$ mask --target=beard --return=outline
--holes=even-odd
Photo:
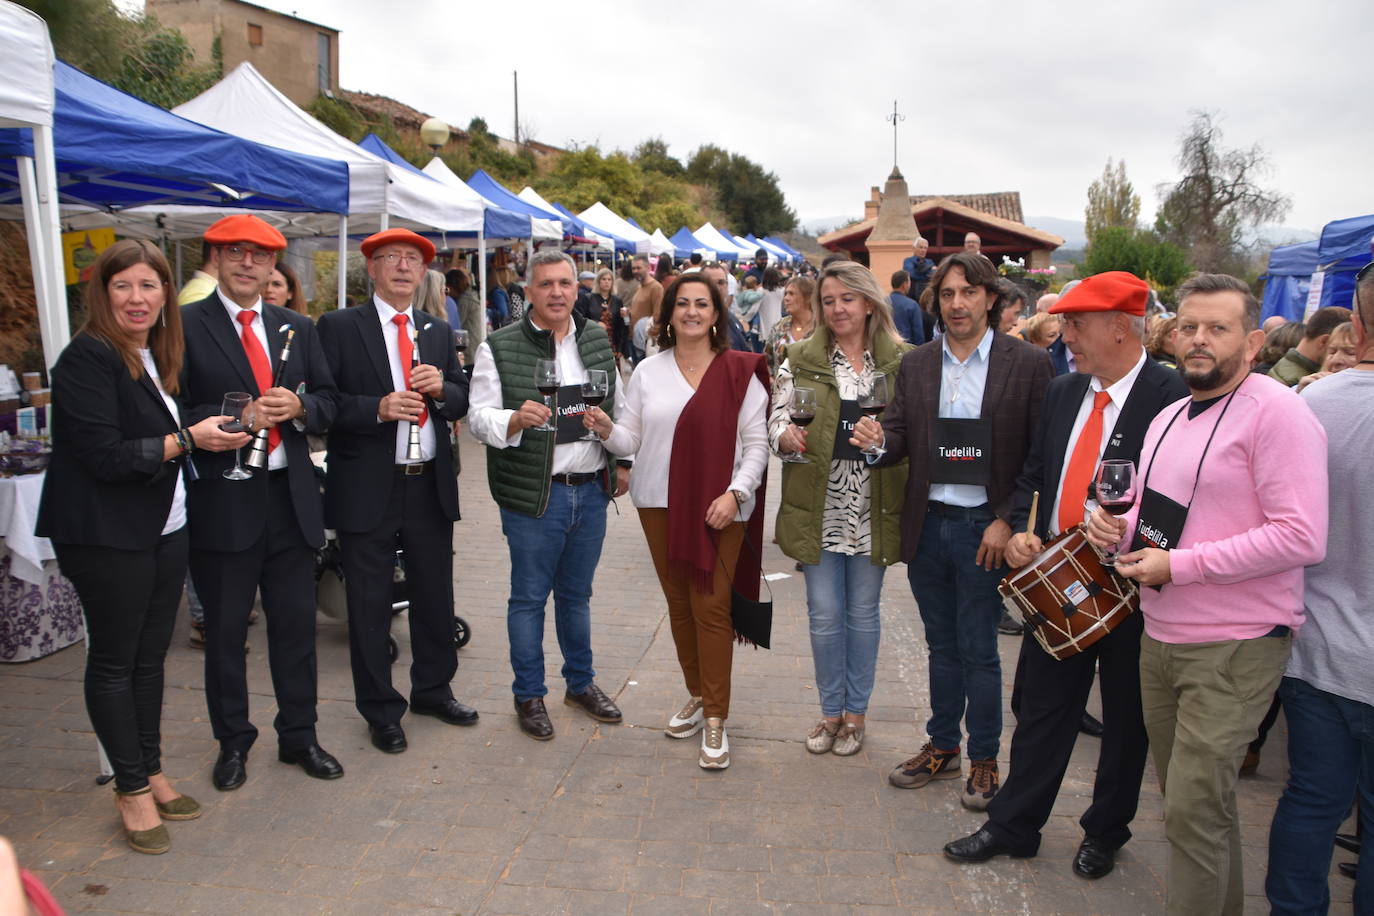
[[[1245,370],[1243,353],[1237,353],[1223,360],[1217,360],[1213,354],[1203,349],[1189,353],[1185,359],[1195,355],[1205,355],[1213,358],[1214,362],[1211,368],[1205,371],[1200,371],[1185,369],[1182,374],[1185,382],[1192,391],[1201,392],[1213,391],[1228,383]]]

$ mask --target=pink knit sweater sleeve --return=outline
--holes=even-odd
[[[1242,532],[1212,540],[1205,529],[1198,531],[1192,546],[1170,551],[1171,580],[1177,585],[1235,583],[1321,562],[1325,555],[1328,518],[1327,440],[1325,432],[1307,404],[1295,395],[1268,398],[1263,406],[1264,422],[1251,426],[1250,474],[1264,518],[1263,523]],[[1208,519],[1198,518],[1196,524],[1205,525]]]

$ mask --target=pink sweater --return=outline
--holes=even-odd
[[[1224,399],[1190,421],[1184,399],[1164,409],[1152,423],[1144,441],[1137,485],[1141,493],[1148,470],[1150,489],[1187,506],[1205,444],[1216,426],[1182,536],[1169,556],[1172,581],[1160,590],[1141,588],[1141,603],[1146,632],[1157,641],[1178,644],[1255,638],[1282,624],[1297,630],[1303,621],[1303,567],[1322,561],[1326,552],[1328,492],[1325,432],[1306,403],[1287,387],[1269,377],[1250,375],[1242,384],[1219,426]],[[1151,471],[1148,466],[1164,428],[1177,413]],[[1134,532],[1140,500],[1127,516],[1128,532]]]

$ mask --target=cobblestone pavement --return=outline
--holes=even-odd
[[[1161,913],[1166,850],[1154,772],[1148,771],[1135,833],[1110,877],[1091,884],[1072,875],[1069,862],[1081,835],[1075,821],[1090,799],[1097,740],[1082,737],[1037,858],[961,867],[943,859],[941,845],[980,826],[982,817],[959,807],[959,781],[904,792],[886,785],[888,769],[920,748],[928,706],[924,645],[904,566],[891,569],[882,594],[884,635],[865,748],[853,758],[808,755],[801,742],[817,715],[801,578],[773,544],[765,545],[766,570],[791,574],[775,584],[774,650],[736,652],[730,735],[734,760],[726,772],[704,772],[696,765],[697,742],[666,740],[661,726],[685,699],[662,600],[629,498],[612,511],[592,609],[598,682],[625,710],[623,726],[601,725],[557,702],[562,689],[551,620],[546,645],[555,741],[536,743],[519,732],[513,714],[504,620],[509,560],[496,509],[487,494],[482,450],[464,438],[463,515],[455,536],[458,609],[473,628],[453,687],[483,715],[477,728],[455,729],[427,716],[405,718],[410,750],[395,757],[374,751],[353,705],[345,626],[321,616],[319,738],[347,769],[344,779],[321,783],[276,760],[263,624],[250,628],[252,716],[263,733],[249,760],[248,782],[236,792],[218,793],[209,782],[216,751],[203,702],[201,653],[188,648],[183,617],[168,660],[163,757],[168,774],[207,808],[201,820],[171,824],[172,852],[155,857],[132,853],[123,842],[109,789],[95,786],[96,752],[82,697],[83,650],[79,645],[37,662],[0,667],[0,828],[70,912],[263,914],[830,913]],[[1280,719],[1256,778],[1241,783],[1248,912],[1264,912],[1262,886],[1268,825],[1284,776],[1284,725]],[[1009,697],[1017,640],[1002,636],[1003,680]],[[405,678],[409,636],[398,618],[398,681]],[[1349,901],[1350,883],[1336,876],[1332,900]],[[1005,774],[1012,719],[1007,712],[1001,761]],[[770,516],[776,510],[777,463],[773,465]]]

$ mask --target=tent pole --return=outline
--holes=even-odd
[[[346,214],[341,214],[339,218],[338,239],[337,290],[336,309],[344,308],[346,303],[346,269],[348,238],[348,218]]]
[[[389,227],[389,213],[384,211],[380,216],[379,225],[379,231],[386,231]]]
[[[39,209],[37,182],[33,159],[29,157],[14,157],[20,183],[25,225],[27,231],[31,270],[44,355],[45,368],[51,368],[56,360],[57,352],[53,346],[55,331],[53,324],[54,309],[48,282],[50,251],[44,243],[43,222]]]
[[[478,262],[479,294],[484,310],[487,302],[487,282],[485,226],[480,226],[478,232]]]
[[[175,275],[178,287],[184,284],[184,280],[182,250],[182,244],[178,241],[175,247]]]

